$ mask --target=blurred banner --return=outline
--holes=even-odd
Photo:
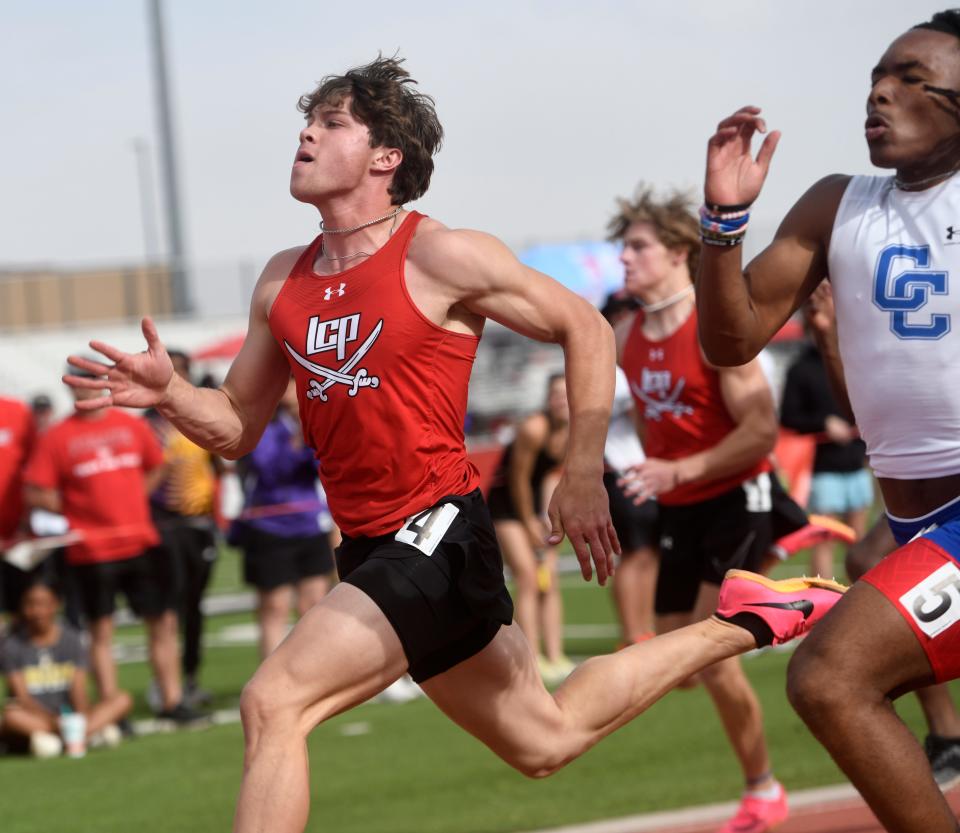
[[[526,265],[552,277],[568,288],[599,306],[610,292],[621,289],[623,285],[623,267],[619,260],[620,246],[607,242],[580,242],[572,243],[537,245],[519,252],[519,259]]]

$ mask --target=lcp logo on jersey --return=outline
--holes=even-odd
[[[360,313],[321,321],[319,316],[314,316],[309,319],[305,353],[309,356],[335,351],[337,361],[342,363],[338,368],[331,368],[315,363],[299,353],[284,339],[284,347],[296,362],[314,375],[323,380],[311,379],[306,395],[308,399],[318,398],[325,402],[328,398],[326,391],[335,384],[342,384],[348,387],[348,395],[353,398],[361,387],[379,388],[380,377],[369,374],[365,368],[354,369],[369,351],[378,337],[383,327],[383,319],[379,320],[371,332],[348,358],[347,346],[357,340],[360,326]]]

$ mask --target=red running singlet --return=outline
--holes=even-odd
[[[411,212],[385,245],[364,262],[330,277],[312,271],[322,236],[308,246],[285,281],[269,314],[269,324],[295,376],[305,441],[315,452],[331,512],[338,526],[349,536],[375,536],[398,530],[408,516],[429,507],[448,494],[463,495],[478,487],[478,470],[467,460],[464,438],[468,383],[479,337],[456,333],[430,322],[414,304],[405,286],[404,265],[408,247],[423,215]]]
[[[708,365],[702,355],[697,333],[697,318],[695,308],[681,327],[663,341],[650,341],[643,333],[643,313],[637,312],[623,351],[622,363],[637,410],[644,420],[646,429],[644,449],[648,457],[670,460],[684,458],[717,444],[736,427],[723,401],[718,372]],[[669,492],[657,495],[657,501],[667,506],[692,504],[724,493],[770,468],[765,458],[742,472],[718,479],[686,483]]]

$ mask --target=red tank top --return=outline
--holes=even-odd
[[[404,264],[409,244],[423,215],[412,211],[386,244],[363,263],[332,276],[320,276],[312,270],[322,237],[318,237],[302,254],[281,289],[269,315],[269,326],[289,361],[296,383],[305,441],[315,450],[331,513],[340,528],[350,536],[375,536],[397,530],[408,516],[435,504],[442,496],[467,494],[479,485],[478,472],[466,457],[463,427],[466,413],[468,382],[479,338],[449,331],[429,321],[414,304],[405,287]]]
[[[646,432],[644,449],[648,457],[671,460],[689,456],[717,444],[737,426],[723,403],[718,372],[706,363],[702,356],[698,338],[696,309],[677,331],[662,341],[651,341],[644,336],[642,311],[635,318],[623,351],[622,366],[628,380],[638,413],[644,418]],[[743,472],[713,480],[686,483],[669,492],[656,496],[663,505],[683,505],[695,503],[724,493],[762,472],[770,470],[765,458]]]

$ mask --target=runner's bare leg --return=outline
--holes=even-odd
[[[551,695],[544,687],[532,652],[517,624],[502,628],[484,651],[421,684],[424,691],[449,717],[484,743],[509,764],[530,777],[544,777],[566,765],[611,732],[633,719],[682,681],[711,664],[754,648],[756,642],[747,631],[716,619],[708,619],[612,654],[589,658]]]
[[[309,776],[306,737],[317,724],[374,696],[402,675],[408,666],[398,637],[382,612],[366,594],[349,584],[341,583],[302,618],[288,637],[266,658],[242,694],[241,708],[246,744],[243,777],[234,828],[235,833],[299,833],[306,826],[309,809]]]

